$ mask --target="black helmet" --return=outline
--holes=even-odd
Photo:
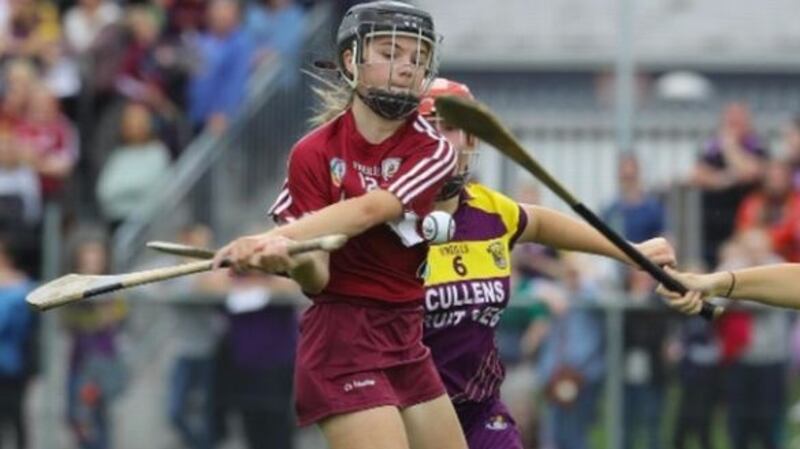
[[[337,63],[342,75],[353,88],[357,82],[358,73],[349,73],[345,67],[343,56],[345,50],[353,50],[354,61],[362,61],[363,38],[379,33],[391,33],[418,38],[429,44],[431,55],[430,65],[426,70],[425,84],[429,84],[437,75],[435,48],[439,40],[435,32],[432,15],[416,7],[406,3],[388,0],[380,0],[353,6],[347,11],[342,20],[337,33]],[[388,89],[368,88],[366,93],[358,92],[363,101],[376,113],[388,119],[399,119],[413,112],[418,107],[419,97],[409,93],[392,93]]]

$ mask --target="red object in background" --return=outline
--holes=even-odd
[[[746,197],[739,207],[736,219],[736,230],[740,231],[765,226],[770,237],[773,250],[788,262],[800,263],[800,192],[793,192],[788,196],[783,205],[779,219],[772,223],[766,223],[766,196],[761,193],[754,193]]]
[[[752,317],[748,312],[737,310],[731,310],[720,316],[717,322],[717,333],[720,339],[722,355],[721,353],[722,364],[728,364],[735,362],[748,346],[751,340],[752,324]]]
[[[15,133],[22,143],[29,145],[41,156],[48,156],[55,155],[69,157],[74,161],[78,156],[78,145],[77,136],[71,125],[65,118],[62,117],[56,120],[45,123],[35,123],[28,121],[21,121],[18,125]],[[42,175],[40,179],[43,197],[50,198],[58,194],[63,185],[63,180],[54,177]]]

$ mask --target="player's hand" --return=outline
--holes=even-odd
[[[693,315],[698,314],[702,308],[704,300],[713,292],[714,285],[710,275],[693,274],[680,272],[669,267],[665,267],[665,272],[677,280],[689,290],[685,295],[669,290],[661,284],[657,287],[656,292],[664,298],[669,306],[684,314]]]
[[[253,236],[246,236],[235,239],[217,251],[213,260],[213,268],[220,268],[224,262],[228,262],[231,268],[236,271],[243,271],[247,269],[252,257],[260,251],[264,246],[264,236],[255,235]]]
[[[298,260],[294,257],[290,256],[288,250],[289,245],[295,241],[282,236],[271,236],[260,239],[260,248],[247,260],[248,266],[256,268],[264,272],[271,273],[288,273],[298,266]]]
[[[673,266],[677,264],[676,254],[672,245],[663,237],[657,237],[634,245],[635,248],[655,264],[659,266]]]

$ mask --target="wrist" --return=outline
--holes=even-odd
[[[722,272],[718,272],[708,275],[712,277],[711,282],[712,287],[709,294],[713,296],[724,296],[728,295],[732,285],[732,277],[730,271],[724,271]]]

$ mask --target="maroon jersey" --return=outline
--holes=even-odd
[[[331,254],[330,264],[331,278],[323,294],[368,298],[392,302],[418,300],[423,297],[423,286],[417,272],[425,259],[427,247],[417,232],[417,221],[431,210],[436,196],[443,182],[452,172],[456,163],[456,153],[445,139],[438,135],[430,125],[415,113],[389,138],[379,144],[371,144],[357,131],[351,110],[311,132],[296,144],[289,157],[287,181],[269,213],[277,221],[290,221],[342,200],[359,196],[373,189],[384,189],[396,195],[405,207],[405,216],[397,222],[379,225],[349,240],[345,247]]]

